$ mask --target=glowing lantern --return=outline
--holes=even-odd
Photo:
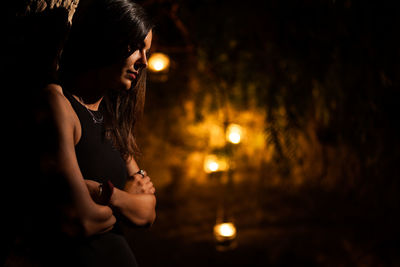
[[[216,245],[217,250],[223,251],[231,249],[232,249],[237,246],[236,245],[235,238],[236,240],[237,231],[235,225],[231,222],[223,222],[225,223],[220,223],[215,225],[214,228],[214,236],[217,243],[217,247]]]
[[[148,61],[149,69],[154,72],[160,72],[168,69],[168,68],[170,64],[170,60],[168,56],[162,53],[156,53],[152,54]]]
[[[223,171],[227,170],[228,166],[226,160],[219,158],[215,155],[207,155],[204,162],[204,171],[207,173],[211,173],[219,171]]]
[[[217,157],[214,155],[211,155],[207,156],[204,162],[204,169],[206,173],[210,173],[215,172],[217,171],[219,166],[217,161]]]
[[[214,226],[214,235],[215,235],[217,239],[232,239],[236,237],[236,228],[234,224],[232,223],[221,223]]]
[[[242,129],[239,125],[235,124],[230,124],[227,129],[226,136],[227,141],[228,141],[234,144],[238,144],[241,142],[242,136]]]

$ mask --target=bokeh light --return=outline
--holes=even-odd
[[[152,54],[148,61],[149,67],[150,70],[154,72],[159,72],[164,71],[168,69],[170,64],[170,60],[168,56],[162,53],[155,53],[153,54]]]
[[[211,173],[219,171],[224,171],[228,169],[228,164],[226,160],[222,158],[218,158],[217,156],[212,154],[213,155],[208,155],[205,157],[204,164],[204,171],[207,173]]]
[[[227,223],[222,223],[215,225],[214,229],[214,233],[217,239],[218,238],[224,238],[231,239],[236,237],[236,228],[234,224],[229,222]]]
[[[242,138],[242,129],[239,125],[235,124],[230,124],[227,129],[226,137],[227,141],[228,141],[234,144],[238,144],[241,142]]]

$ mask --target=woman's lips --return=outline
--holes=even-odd
[[[131,80],[135,80],[136,78],[136,74],[134,73],[128,72],[128,76]]]

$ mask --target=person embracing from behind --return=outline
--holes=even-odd
[[[44,158],[44,166],[63,177],[71,202],[68,206],[68,220],[77,222],[78,227],[74,227],[65,222],[64,229],[72,235],[82,237],[74,239],[73,246],[69,247],[71,260],[75,266],[137,266],[135,258],[119,226],[119,220],[126,220],[137,226],[149,226],[155,221],[155,189],[147,173],[139,168],[135,160],[138,150],[135,138],[134,126],[144,107],[146,79],[147,56],[152,40],[152,24],[141,6],[129,0],[96,0],[89,2],[82,0],[73,18],[72,25],[60,59],[59,79],[57,83],[47,85],[44,91],[50,109],[51,119],[54,125],[54,145]]]

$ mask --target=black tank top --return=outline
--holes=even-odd
[[[78,143],[75,147],[78,163],[84,179],[91,179],[99,182],[103,182],[108,179],[119,189],[123,189],[127,179],[127,171],[126,166],[119,152],[113,148],[112,144],[105,136],[103,123],[96,123],[93,119],[92,114],[98,118],[101,115],[99,111],[89,111],[68,92],[64,91],[64,94],[70,102],[80,121],[82,129],[82,134]],[[72,266],[93,267],[91,266],[102,267],[136,267],[137,263],[134,255],[121,231],[119,223],[119,214],[115,214],[117,218],[117,222],[114,226],[113,230],[109,232],[89,237],[81,240],[70,247],[69,261],[66,265]]]
[[[110,141],[105,136],[103,123],[95,122],[93,116],[96,118],[101,118],[102,116],[100,111],[89,110],[78,101],[68,92],[64,92],[64,94],[70,102],[80,121],[82,130],[81,138],[75,147],[78,163],[84,179],[94,180],[98,182],[103,182],[109,179],[117,188],[122,189],[126,182],[128,176],[126,166],[119,152],[112,145]]]

